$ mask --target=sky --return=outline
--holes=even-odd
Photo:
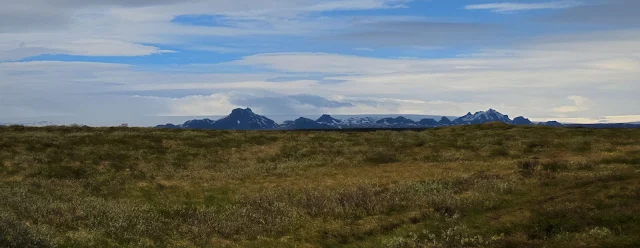
[[[0,123],[28,120],[61,120],[65,122],[96,125],[114,125],[124,120],[141,124],[150,117],[215,116],[226,115],[235,107],[248,107],[263,115],[303,115],[412,114],[456,116],[491,108],[513,117],[522,115],[534,119],[580,123],[640,121],[640,1],[630,0],[268,0],[0,0],[0,88]]]

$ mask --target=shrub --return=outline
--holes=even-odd
[[[526,160],[522,160],[517,162],[517,170],[521,175],[526,176],[530,176],[534,174],[539,164],[540,163],[536,160],[530,159]]]
[[[492,157],[504,157],[509,156],[509,151],[504,147],[499,147],[491,149],[489,155]]]
[[[555,172],[562,171],[560,170],[565,170],[569,167],[568,166],[566,161],[561,161],[551,160],[553,161],[548,161],[541,164],[542,169],[546,171]]]
[[[480,235],[473,236],[469,234],[470,230],[458,220],[459,215],[457,214],[447,220],[447,226],[439,232],[433,233],[427,230],[424,230],[419,233],[411,233],[410,238],[394,237],[388,240],[384,243],[389,247],[396,248],[405,247],[409,248],[418,247],[441,247],[445,248],[472,247],[490,247],[497,241],[501,240],[504,235],[496,236],[489,238],[485,238]]]
[[[597,165],[593,162],[589,161],[576,161],[578,162],[573,162],[572,165],[573,166],[577,169],[580,170],[593,170],[596,166]]]
[[[374,164],[388,164],[398,162],[400,161],[397,154],[387,150],[379,149],[373,151],[366,155],[365,159],[363,160],[367,163]]]
[[[87,167],[78,166],[58,165],[40,165],[38,171],[31,175],[36,176],[53,179],[59,179],[74,180],[86,178],[91,174],[91,168]]]
[[[0,214],[0,247],[55,247],[45,236],[35,231],[34,229],[27,226],[11,217]]]

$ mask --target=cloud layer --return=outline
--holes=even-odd
[[[407,0],[346,0],[342,1],[294,0],[261,1],[253,0],[185,0],[135,1],[113,0],[26,0],[5,2],[0,13],[0,121],[65,116],[78,122],[110,123],[147,116],[205,116],[226,114],[234,107],[250,107],[269,115],[346,114],[414,114],[461,115],[469,111],[494,108],[511,115],[523,115],[534,118],[597,122],[635,119],[640,91],[640,20],[635,13],[639,1],[623,0],[595,1],[533,1],[448,3],[453,16],[442,17],[415,6],[439,6],[434,2],[419,2]],[[538,14],[519,16],[529,10],[546,10]]]
[[[465,9],[470,10],[490,10],[496,12],[512,12],[532,10],[551,9],[562,9],[574,7],[581,5],[578,1],[552,1],[550,2],[526,3],[522,3],[506,2],[496,3],[474,4],[465,6]]]

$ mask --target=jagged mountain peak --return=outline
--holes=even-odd
[[[244,109],[238,108],[234,109],[230,115],[215,122],[216,129],[246,130],[261,129],[274,129],[278,127],[277,123],[267,117],[256,114],[249,108]]]
[[[320,118],[316,120],[317,123],[333,125],[337,124],[342,123],[342,121],[334,118],[331,116],[327,114],[323,114]]]
[[[508,115],[504,115],[494,109],[490,109],[486,111],[478,111],[473,114],[470,112],[463,116],[458,118],[452,122],[456,124],[480,124],[490,122],[497,122],[512,123],[511,119],[509,119]]]
[[[279,126],[274,121],[266,117],[256,114],[249,108],[242,109],[241,107],[236,109],[232,110],[231,114],[221,119],[214,121],[209,119],[199,120],[191,120],[184,123],[181,127],[195,129],[210,129],[233,130],[256,130],[275,129]]]
[[[252,110],[251,108],[247,108],[243,109],[241,108],[237,108],[232,110],[231,115],[248,115],[255,114]]]
[[[395,118],[384,118],[377,121],[376,120],[376,124],[383,125],[408,125],[415,124],[415,121],[409,119],[402,116],[399,116]]]
[[[163,128],[217,129],[228,130],[255,130],[278,129],[326,129],[375,128],[415,128],[419,127],[424,128],[457,125],[480,124],[496,122],[519,125],[532,125],[533,123],[525,117],[519,116],[513,120],[509,119],[508,115],[504,115],[492,108],[485,111],[480,111],[473,113],[470,112],[463,116],[452,120],[446,117],[442,117],[438,122],[434,119],[424,119],[417,121],[401,116],[384,118],[380,119],[373,117],[353,117],[342,120],[337,119],[328,114],[324,114],[316,120],[302,117],[284,123],[279,125],[269,118],[254,113],[252,109],[248,108],[238,108],[231,111],[230,115],[216,121],[208,119],[198,120],[190,120],[181,125],[174,125],[170,124],[157,126]],[[557,126],[562,126],[561,123],[551,121],[540,125]]]
[[[438,123],[441,125],[451,125],[452,123],[452,121],[447,117],[442,117],[440,121]]]
[[[311,119],[303,117],[300,117],[293,122],[310,122],[308,121],[315,122]]]
[[[288,129],[333,129],[334,127],[330,125],[319,123],[311,119],[301,117],[293,121],[286,121],[281,128]]]

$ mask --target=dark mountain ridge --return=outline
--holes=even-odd
[[[221,130],[320,130],[343,129],[413,129],[428,128],[457,125],[472,125],[497,122],[514,125],[539,125],[555,127],[609,128],[639,128],[640,125],[628,124],[569,124],[565,125],[556,121],[551,121],[535,124],[523,116],[519,116],[512,120],[507,116],[493,109],[469,113],[453,120],[443,116],[439,121],[432,119],[425,118],[417,122],[413,120],[400,116],[393,118],[383,118],[377,120],[371,117],[351,118],[344,120],[339,120],[327,114],[322,115],[316,120],[301,117],[292,121],[286,121],[282,124],[278,124],[274,121],[264,116],[256,114],[249,108],[243,109],[239,108],[233,110],[230,115],[215,121],[210,119],[194,120],[188,121],[181,125],[168,124],[155,126],[158,128],[212,129]]]

